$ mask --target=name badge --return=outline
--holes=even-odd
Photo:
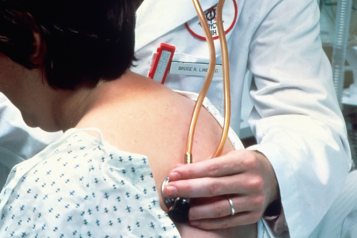
[[[194,63],[184,62],[172,61],[170,69],[170,74],[190,75],[193,76],[206,76],[208,71],[208,68],[209,64],[201,63]],[[216,65],[214,75],[214,77],[223,77],[222,66],[223,65]]]

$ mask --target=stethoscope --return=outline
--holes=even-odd
[[[216,63],[215,47],[213,42],[213,38],[205,18],[205,16],[201,6],[198,0],[192,0],[205,34],[208,45],[209,45],[210,59],[207,75],[202,87],[195,105],[188,133],[187,144],[186,142],[185,164],[190,164],[193,162],[192,153],[193,137],[199,113],[204,99],[211,84],[215,69]],[[219,0],[217,8],[217,26],[221,48],[223,75],[224,99],[224,111],[225,109],[223,129],[220,142],[212,158],[219,156],[221,154],[226,141],[229,128],[231,111],[230,110],[231,106],[230,97],[229,63],[227,44],[223,24],[222,17],[223,7],[225,0]],[[178,198],[166,198],[163,193],[164,187],[170,182],[168,177],[162,182],[162,197],[165,204],[169,211],[168,212],[169,217],[175,222],[181,223],[185,223],[189,221],[188,215],[190,207],[190,199],[177,197]]]

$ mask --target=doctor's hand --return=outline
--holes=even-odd
[[[175,197],[198,198],[191,200],[191,208],[189,213],[190,225],[206,230],[224,228],[255,223],[259,220],[270,203],[279,198],[279,192],[278,185],[274,170],[269,161],[262,153],[256,151],[244,150],[236,150],[217,158],[187,165],[177,165],[169,174],[170,182],[164,189],[164,193],[166,197]],[[230,203],[228,197],[233,202],[235,213],[233,216]]]

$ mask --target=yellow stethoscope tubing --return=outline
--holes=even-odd
[[[219,37],[221,48],[223,75],[224,100],[224,120],[223,129],[221,137],[220,142],[212,158],[214,158],[221,155],[224,146],[226,141],[229,130],[231,111],[231,106],[230,85],[229,62],[229,57],[227,43],[224,29],[223,24],[223,8],[225,0],[220,0],[218,4],[217,11],[217,22]]]
[[[207,75],[202,87],[195,105],[190,124],[186,146],[186,154],[185,163],[188,164],[192,163],[192,152],[193,138],[195,129],[197,122],[198,116],[203,103],[205,97],[211,84],[215,69],[216,63],[216,59],[215,48],[212,36],[207,23],[205,19],[205,16],[201,6],[198,0],[192,0],[196,10],[198,16],[204,31],[209,48],[210,58],[209,66]],[[222,60],[223,75],[224,95],[224,106],[225,110],[224,121],[223,129],[221,137],[220,142],[212,158],[219,156],[222,152],[225,143],[227,138],[229,128],[230,120],[230,93],[228,52],[222,18],[223,7],[225,0],[220,0],[218,4],[217,11],[217,24],[219,35],[220,42],[221,46]]]

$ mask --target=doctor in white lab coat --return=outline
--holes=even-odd
[[[171,194],[177,189],[176,195],[204,196],[229,193],[238,214],[229,217],[231,210],[227,199],[220,199],[216,204],[221,210],[221,214],[214,214],[215,210],[213,206],[198,206],[191,210],[190,218],[204,218],[225,217],[214,221],[198,219],[198,226],[206,229],[224,225],[239,225],[249,221],[241,212],[248,211],[250,222],[257,220],[264,211],[271,196],[268,191],[274,191],[280,197],[283,210],[279,220],[286,221],[291,237],[306,237],[317,228],[330,207],[338,196],[351,165],[350,152],[344,123],[336,98],[332,82],[331,67],[321,47],[319,36],[319,10],[315,0],[263,0],[259,1],[237,0],[226,0],[224,19],[230,56],[230,64],[232,103],[232,119],[231,125],[238,133],[241,120],[240,112],[244,77],[249,69],[254,75],[250,94],[255,106],[250,117],[250,124],[259,144],[249,148],[250,151],[239,151],[205,163],[179,167],[173,170],[182,177],[216,176],[216,174],[206,174],[206,168],[216,164],[227,165],[217,174],[223,178],[211,179],[199,179],[171,183]],[[149,72],[153,53],[162,42],[176,46],[176,51],[172,61],[181,66],[187,63],[204,64],[208,63],[208,50],[206,42],[202,38],[195,10],[190,0],[145,0],[137,11],[136,50],[138,61],[132,71],[145,75]],[[30,130],[16,118],[20,116],[4,98],[0,105],[1,121],[0,144],[1,162],[11,168],[14,163],[30,157],[61,134],[44,134],[37,130]],[[205,76],[174,70],[167,77],[165,85],[174,89],[199,92]],[[218,74],[213,80],[208,96],[212,103],[223,113],[223,87],[221,78]],[[215,33],[215,20],[211,9],[207,15],[213,36]],[[203,0],[202,6],[206,11],[217,4],[217,0]],[[219,43],[215,39],[217,64],[221,62]],[[273,222],[275,231],[281,231],[281,223]],[[221,186],[214,186],[216,190],[210,190],[210,180]],[[194,168],[196,173],[187,175],[189,166]],[[4,161],[5,155],[11,155],[13,159]],[[241,161],[245,161],[246,169],[240,166]],[[255,178],[257,182],[254,186],[250,178]]]
[[[286,220],[291,237],[307,237],[318,225],[340,192],[351,166],[350,149],[348,144],[345,125],[335,95],[330,64],[323,50],[319,36],[319,8],[316,0],[263,0],[259,1],[237,0],[226,0],[223,19],[227,33],[228,49],[230,57],[230,65],[232,104],[232,127],[238,132],[241,120],[240,113],[244,77],[249,69],[254,75],[250,93],[254,106],[249,122],[259,144],[248,149],[258,151],[268,158],[277,179],[283,212],[280,216],[281,220]],[[252,189],[247,181],[251,178],[265,181],[271,171],[261,157],[250,160],[252,155],[241,151],[235,153],[205,163],[180,167],[173,170],[172,178],[191,178],[239,173],[238,175],[225,177],[220,180],[199,179],[172,183],[171,188],[165,191],[167,195],[186,196],[209,196],[213,194],[229,194],[234,204],[236,211],[249,213],[229,216],[231,211],[229,201],[225,198],[220,199],[215,206],[201,206],[191,209],[190,220],[226,216],[217,221],[200,220],[199,224],[190,223],[206,229],[227,225],[243,224],[265,209],[264,199],[269,199],[269,193],[264,189],[274,184],[268,182],[261,184],[262,189]],[[185,66],[185,63],[207,63],[209,55],[206,42],[201,39],[203,35],[191,0],[145,0],[137,11],[136,46],[136,54],[139,60],[133,71],[146,75],[150,69],[153,54],[162,42],[176,46],[171,72],[164,83],[169,87],[175,89],[199,92],[205,76],[173,69],[173,65]],[[223,115],[223,86],[221,77],[215,77],[207,96]],[[210,9],[206,15],[213,35],[216,35],[214,14]],[[263,164],[261,170],[251,167],[247,169],[239,165],[241,161]],[[201,0],[202,8],[206,10],[217,4],[217,0]],[[211,166],[221,164],[226,165],[216,174],[209,173]],[[221,63],[219,41],[215,39],[217,64]],[[275,221],[275,231],[281,231],[282,225]],[[188,174],[190,168],[197,172]]]

